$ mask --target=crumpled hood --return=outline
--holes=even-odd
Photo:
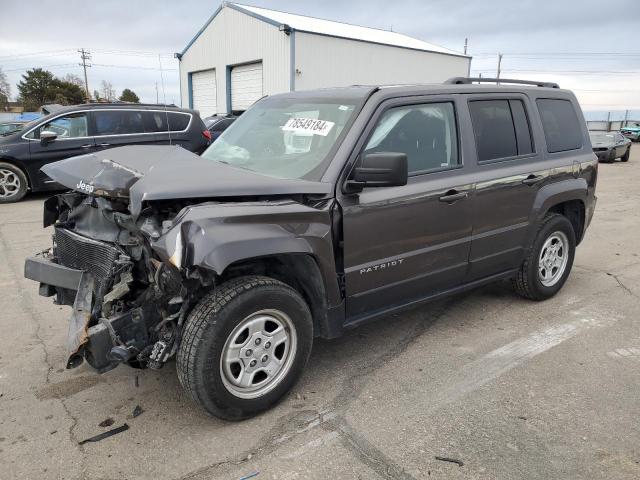
[[[205,159],[178,146],[125,146],[70,158],[43,166],[42,171],[53,180],[71,189],[84,193],[109,197],[129,198],[131,213],[137,218],[144,201],[194,198],[217,198],[262,195],[327,194],[333,190],[330,183],[293,179],[282,179],[262,175],[221,163]]]

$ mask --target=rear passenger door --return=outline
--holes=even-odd
[[[539,129],[538,125],[531,121],[532,104],[526,95],[514,94],[472,95],[466,97],[475,139],[477,159],[476,191],[473,209],[473,238],[471,247],[469,272],[466,281],[472,281],[516,268],[521,262],[524,250],[527,246],[528,230],[533,205],[538,191],[548,177],[548,168],[544,161],[544,155],[532,139],[541,137],[541,133],[534,135],[534,129]]]
[[[381,188],[366,188],[358,194],[342,195],[339,199],[343,212],[344,262],[347,314],[352,322],[371,314],[416,301],[461,284],[467,269],[472,225],[472,186],[464,172],[455,103],[452,97],[432,97],[421,102],[415,100],[409,105],[405,99],[387,102],[377,113],[356,150],[358,155],[373,152],[403,152],[408,156],[409,178],[406,186]]]

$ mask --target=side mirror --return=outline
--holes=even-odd
[[[359,164],[354,169],[351,174],[350,178],[347,182],[348,191],[360,191],[366,187],[381,187],[402,186],[407,184],[408,178],[408,166],[407,155],[403,153],[391,152],[377,152],[363,155]]]
[[[56,139],[58,135],[54,132],[45,130],[40,132],[40,142],[43,146],[55,140],[57,140]]]

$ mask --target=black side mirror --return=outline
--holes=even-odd
[[[354,169],[351,174],[350,178],[347,182],[348,191],[360,191],[365,187],[381,187],[402,186],[407,184],[408,178],[408,166],[407,155],[403,153],[391,152],[377,152],[362,155],[360,163]]]
[[[40,132],[40,144],[44,146],[53,141],[56,140],[57,136],[58,135],[54,132],[45,130]]]

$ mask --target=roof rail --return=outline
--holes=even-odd
[[[530,81],[526,80],[492,78],[476,77],[454,77],[445,81],[444,84],[471,84],[475,82],[482,83],[493,83],[502,84],[500,83],[529,85],[548,88],[560,88],[558,84],[553,82]]]

